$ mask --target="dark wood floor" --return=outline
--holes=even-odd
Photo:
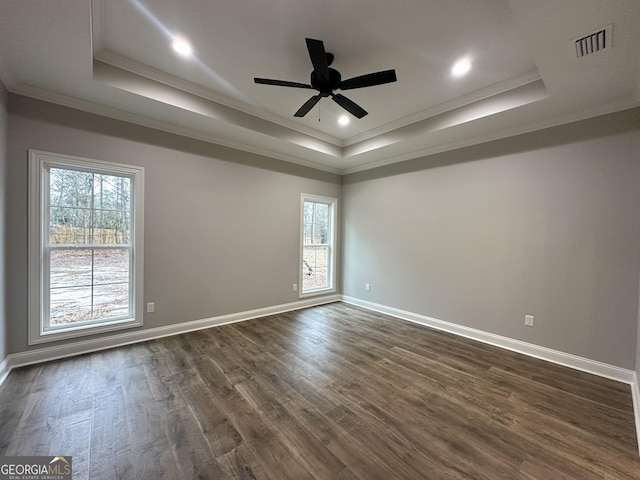
[[[343,479],[579,479],[640,479],[640,469],[629,386],[572,370],[342,304],[337,303],[15,370],[0,389],[0,455],[73,455],[75,479]]]

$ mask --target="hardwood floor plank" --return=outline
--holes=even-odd
[[[24,410],[11,440],[6,449],[6,456],[27,455],[48,455],[54,433],[54,428],[60,408],[67,370],[69,363],[64,361],[52,363],[51,368],[43,366],[37,367],[37,374],[24,404]]]
[[[254,383],[246,383],[235,386],[241,396],[255,409],[261,412],[261,416],[272,430],[277,432],[278,437],[296,459],[316,478],[332,478],[338,475],[346,466],[328,450],[293,417],[283,407],[274,396],[266,392],[264,388]]]
[[[200,370],[204,382],[209,391],[208,396],[220,409],[239,433],[247,450],[253,455],[270,478],[313,478],[311,474],[299,464],[277,437],[276,433],[269,428],[262,417],[239,393],[235,385],[231,385],[226,382],[224,374],[215,367],[212,362],[211,368]]]
[[[57,361],[13,371],[0,390],[0,455],[74,455],[74,478],[96,480],[163,479],[322,480],[456,479],[599,480],[640,479],[639,461],[630,386],[341,303],[334,303]]]
[[[220,478],[234,480],[266,480],[269,478],[262,468],[257,459],[244,445],[240,445],[225,454],[216,458],[218,464],[224,473]]]
[[[50,451],[46,454],[53,456],[72,456],[73,462],[73,476],[74,480],[89,480],[90,460],[89,450],[91,445],[85,440],[91,436],[92,409],[85,409],[76,413],[57,418],[52,430]]]
[[[237,449],[242,445],[243,440],[240,434],[233,425],[216,404],[217,403],[210,400],[210,392],[204,385],[197,385],[185,390],[184,394],[190,409],[191,409],[199,425],[199,430],[204,436],[215,458],[223,457]]]
[[[118,479],[116,465],[122,462],[124,458],[128,457],[131,464],[131,446],[123,391],[121,386],[119,390],[108,396],[96,396],[93,409],[90,446],[89,478],[94,479],[98,478],[109,479]]]
[[[571,394],[560,395],[554,387],[535,382],[527,381],[521,377],[498,368],[490,370],[489,375],[499,377],[500,381],[510,383],[513,395],[546,414],[546,415],[564,419],[570,423],[578,425],[583,424],[582,428],[606,439],[615,441],[619,444],[630,446],[626,450],[631,451],[635,441],[635,430],[632,411],[626,412]],[[590,422],[583,422],[584,418],[589,418]]]
[[[322,387],[329,385],[333,381],[321,372],[305,363],[301,358],[279,348],[280,339],[273,335],[268,337],[274,357],[275,362],[266,362],[261,365],[261,371],[263,375],[268,377],[268,383],[272,389],[278,392],[279,397],[285,398],[295,392],[301,395],[315,408],[321,412],[327,412],[339,405],[323,393]],[[243,331],[243,335],[251,341],[255,338],[250,329]],[[254,341],[258,344],[266,337],[259,337]]]
[[[352,471],[360,480],[383,480],[395,478],[397,473],[387,465],[384,460],[371,451],[369,445],[370,439],[359,437],[354,437],[346,430],[332,420],[326,414],[321,414],[312,408],[293,406],[291,402],[287,402],[283,406],[324,445]]]
[[[223,471],[217,463],[213,452],[191,411],[186,405],[180,405],[172,410],[165,413],[164,421],[170,446],[176,460],[180,466],[184,478],[205,479],[218,479],[222,477]]]
[[[33,366],[20,368],[13,370],[6,380],[0,391],[0,456],[5,456],[9,447],[10,441],[12,440],[25,412],[25,405],[31,390],[36,381],[39,372],[40,366]]]

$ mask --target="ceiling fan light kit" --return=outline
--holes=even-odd
[[[317,95],[313,96],[298,109],[294,115],[296,117],[304,117],[323,97],[330,97],[340,106],[358,119],[362,118],[369,113],[363,108],[345,96],[339,93],[335,93],[336,90],[346,90],[380,85],[397,81],[396,70],[386,70],[351,78],[343,81],[339,72],[330,67],[334,59],[334,55],[325,51],[323,41],[307,38],[306,42],[307,48],[313,67],[310,77],[310,84],[306,84],[295,82],[262,78],[254,78],[255,83],[260,84],[281,86],[297,88],[312,89],[318,91]]]

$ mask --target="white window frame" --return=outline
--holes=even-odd
[[[299,275],[299,298],[309,297],[319,295],[336,292],[336,267],[337,249],[336,245],[337,233],[337,215],[338,201],[336,198],[326,197],[302,193],[300,205],[300,238],[299,265],[298,269]],[[309,202],[329,204],[329,227],[330,231],[328,236],[330,240],[329,247],[329,251],[330,259],[328,263],[328,286],[303,291],[303,274],[304,242],[304,202]]]
[[[35,150],[29,150],[29,202],[28,206],[29,224],[29,244],[28,267],[29,280],[28,321],[28,341],[30,345],[67,339],[124,329],[143,325],[143,288],[144,258],[143,246],[144,182],[144,168],[140,167]],[[45,308],[48,308],[47,293],[49,281],[48,261],[45,257],[49,217],[48,208],[49,171],[52,167],[119,176],[125,176],[131,179],[131,237],[130,262],[132,274],[130,285],[130,297],[133,301],[133,316],[122,319],[72,325],[63,328],[45,329],[44,320]]]

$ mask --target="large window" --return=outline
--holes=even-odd
[[[142,324],[142,276],[143,272],[142,233],[143,168],[35,151],[30,151],[30,257],[29,340],[31,344],[96,333]]]
[[[301,286],[300,295],[302,296],[335,291],[334,277],[335,269],[336,210],[337,200],[332,198],[319,197],[302,194],[301,218]]]

